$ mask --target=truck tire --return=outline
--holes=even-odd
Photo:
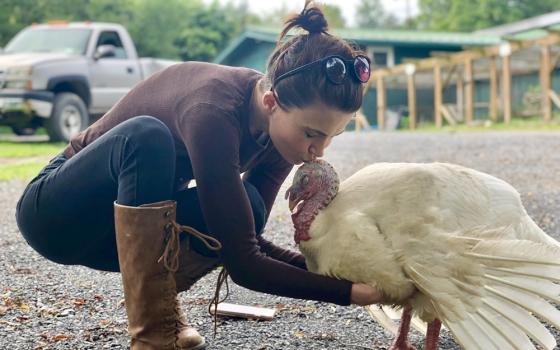
[[[11,127],[12,130],[15,135],[20,136],[30,136],[35,134],[36,132],[36,128],[34,127]]]
[[[50,118],[46,120],[45,126],[51,141],[61,141],[68,142],[74,136],[87,127],[89,123],[89,117],[86,106],[82,99],[77,94],[64,92],[56,95],[54,100],[52,113]]]

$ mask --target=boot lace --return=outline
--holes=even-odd
[[[158,260],[158,263],[163,263],[166,270],[172,273],[177,272],[179,265],[180,242],[179,235],[181,232],[185,232],[197,238],[209,249],[215,251],[219,251],[222,247],[221,243],[216,239],[208,235],[204,234],[189,226],[184,225],[180,225],[173,220],[167,223],[165,227],[167,235],[164,249],[162,254]],[[172,294],[175,301],[174,311],[175,327],[174,331],[175,335],[172,345],[173,349],[177,349],[176,343],[180,329],[187,325],[181,313],[176,296],[176,294]]]
[[[162,262],[167,270],[174,273],[178,270],[179,264],[180,241],[179,236],[180,232],[185,232],[197,238],[209,249],[213,251],[219,251],[222,247],[221,243],[215,238],[200,232],[192,227],[185,225],[180,225],[174,221],[170,221],[165,227],[167,233],[166,242],[163,253],[158,260],[158,264]]]
[[[229,295],[228,273],[225,267],[222,268],[218,276],[214,297],[210,302],[208,308],[208,312],[212,315],[213,313],[214,325],[214,338],[216,337],[217,329],[217,310],[218,304],[226,300]],[[226,295],[220,301],[220,291],[222,286],[225,282],[226,288]],[[212,309],[215,311],[212,313]]]

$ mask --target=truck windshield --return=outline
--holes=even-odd
[[[91,29],[71,28],[30,28],[19,33],[9,42],[5,48],[4,53],[27,53],[31,52],[54,53],[63,53],[84,55],[86,51]]]

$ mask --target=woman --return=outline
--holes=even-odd
[[[132,349],[198,349],[204,347],[204,340],[195,329],[187,326],[177,307],[176,293],[188,289],[194,282],[221,262],[237,284],[253,290],[288,297],[331,302],[341,305],[377,303],[382,296],[369,286],[317,275],[307,272],[302,255],[275,246],[260,235],[280,186],[294,165],[322,156],[331,139],[342,132],[362,103],[363,84],[369,79],[369,61],[342,40],[327,33],[327,24],[322,12],[307,1],[304,10],[287,22],[279,40],[292,28],[300,27],[308,32],[278,45],[270,57],[265,76],[253,70],[190,61],[173,66],[139,84],[103,117],[73,139],[63,153],[51,161],[27,187],[18,204],[17,221],[23,235],[31,246],[48,259],[64,264],[77,264],[108,271],[121,271]],[[189,181],[195,179],[196,187],[188,188]],[[210,237],[199,232],[212,233]]]

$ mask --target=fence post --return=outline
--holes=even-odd
[[[547,44],[541,47],[541,70],[540,74],[542,95],[542,104],[544,119],[545,122],[549,122],[552,118],[552,108],[550,96],[549,92],[551,89],[551,65],[550,48]]]
[[[473,64],[472,59],[467,58],[465,62],[465,73],[466,77],[465,78],[466,82],[465,93],[465,122],[467,125],[471,125],[473,120],[474,112],[474,85]]]
[[[441,68],[441,64],[437,63],[434,68],[434,115],[435,123],[437,128],[442,128],[442,121],[441,106],[443,101],[442,94]]]
[[[490,117],[493,122],[497,122],[498,116],[498,101],[497,82],[498,78],[497,73],[496,61],[496,57],[492,56],[490,59],[490,96],[489,113]]]
[[[415,74],[416,68],[414,64],[408,64],[405,68],[405,72],[407,76],[407,93],[408,99],[409,121],[409,128],[412,130],[416,129],[416,95],[415,78]]]
[[[377,80],[377,118],[378,130],[382,131],[385,128],[384,123],[385,117],[386,101],[385,86],[384,81],[381,75]]]
[[[499,48],[499,54],[502,58],[502,87],[504,118],[504,123],[509,124],[511,121],[511,82],[510,57],[512,52],[512,48],[510,42],[506,42],[501,44]]]

